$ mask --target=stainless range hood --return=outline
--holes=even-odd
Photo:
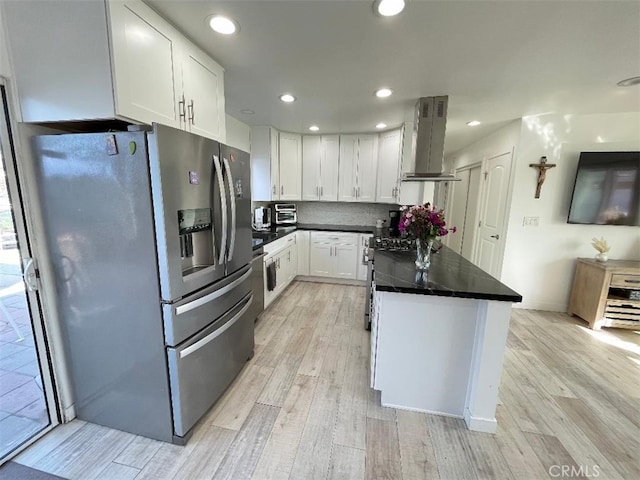
[[[439,96],[435,97],[421,97],[416,104],[412,142],[412,158],[416,160],[413,172],[404,174],[401,181],[448,181],[457,180],[452,174],[442,174],[443,165],[444,147],[448,102],[448,96]]]

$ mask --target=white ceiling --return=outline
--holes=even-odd
[[[640,75],[640,2],[566,0],[562,1],[490,0],[409,1],[404,13],[390,19],[373,15],[372,1],[290,0],[241,0],[222,2],[197,0],[145,0],[225,68],[226,112],[249,125],[272,125],[284,131],[307,133],[310,124],[320,125],[320,133],[372,132],[379,121],[393,128],[412,118],[415,102],[421,96],[450,95],[445,152],[452,153],[510,121],[523,116],[554,112],[564,114],[640,111],[640,86],[622,88],[615,85],[622,79]],[[242,28],[238,34],[226,37],[212,32],[204,20],[210,13],[224,13],[236,19]],[[386,99],[377,99],[372,92],[383,85],[392,88],[396,94]],[[294,94],[298,100],[292,104],[283,104],[277,97],[286,91]],[[481,120],[482,126],[468,128],[466,121]],[[255,111],[254,115],[241,114],[243,108]]]

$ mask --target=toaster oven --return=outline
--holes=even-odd
[[[291,225],[297,223],[297,209],[295,204],[285,203],[272,204],[272,221],[277,225]]]

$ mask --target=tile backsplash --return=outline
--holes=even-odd
[[[370,226],[375,225],[377,219],[383,219],[388,221],[389,215],[389,210],[398,209],[398,205],[387,204],[365,203],[327,202],[304,202],[300,201],[296,202],[298,210],[298,223],[315,224],[356,225],[363,225]]]

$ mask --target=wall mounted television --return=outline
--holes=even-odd
[[[633,152],[581,152],[579,160],[567,222],[575,224],[620,225],[627,225],[636,226],[640,225],[640,152]]]

